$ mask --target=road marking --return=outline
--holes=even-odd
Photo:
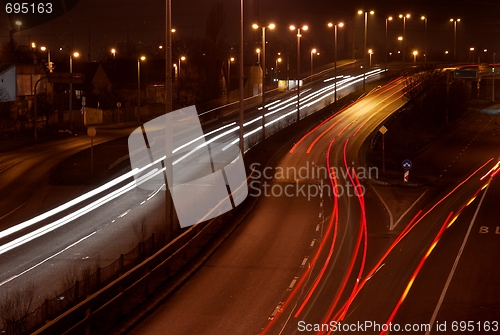
[[[475,212],[461,246],[458,253],[452,268],[450,272],[444,287],[429,324],[434,324],[435,320],[443,302],[450,284],[453,277],[466,244],[469,236],[478,214],[484,199],[489,188],[486,188]],[[430,329],[424,334],[426,335],[430,335]]]
[[[283,302],[280,302],[276,307],[272,314],[271,315],[268,319],[270,320],[274,319],[274,318],[278,313],[280,311],[283,304]]]
[[[390,230],[393,230],[403,218],[414,206],[425,194],[428,190],[427,188],[426,192],[425,190],[418,199],[403,213],[394,225]]]
[[[308,257],[305,257],[302,262],[301,265],[301,267],[305,266],[306,262],[307,264]]]
[[[393,228],[393,220],[394,222],[393,216],[387,204],[384,200],[376,190],[375,187],[372,187],[375,193],[379,198],[385,207],[387,212],[388,212],[390,221],[390,225],[389,226],[391,231]]]
[[[293,288],[295,285],[299,278],[300,277],[294,277],[294,278],[288,288],[288,290],[294,289]]]
[[[319,223],[316,227],[316,232],[318,232],[320,228],[320,224]]]
[[[310,247],[313,247],[315,243],[315,240],[311,240],[313,241],[311,242]]]
[[[37,267],[51,259],[59,255],[65,251],[78,244],[88,238],[97,233],[97,231],[96,231],[84,237],[70,245],[62,250],[51,256],[29,268],[18,274],[11,277],[4,281],[0,283],[0,287],[9,282],[36,268]]]

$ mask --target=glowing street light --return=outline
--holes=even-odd
[[[328,27],[334,27],[334,75],[335,79],[334,84],[335,85],[334,90],[334,101],[336,104],[337,100],[337,43],[338,27],[343,27],[345,23],[341,22],[337,24],[332,23],[328,23]]]
[[[138,60],[137,62],[138,68],[138,97],[137,102],[138,112],[137,117],[139,123],[141,120],[141,102],[140,83],[140,67],[141,61],[145,61],[146,57],[145,56],[141,56]]]
[[[372,57],[373,53],[374,53],[372,49],[370,49],[368,50],[369,58],[369,66],[371,69],[372,65]]]
[[[312,83],[313,71],[313,55],[318,53],[317,52],[317,51],[314,47],[311,51],[311,73],[310,78],[311,76],[311,81]]]
[[[454,26],[454,61],[456,61],[456,53],[457,35],[457,22],[460,22],[460,19],[452,19],[454,18],[450,19],[450,22],[453,22]]]
[[[428,18],[425,16],[421,16],[421,20],[425,21],[424,22],[424,61],[426,65],[427,63],[427,24]]]
[[[229,96],[230,86],[230,79],[231,63],[235,61],[235,59],[234,57],[230,57],[228,60],[228,71],[227,86],[226,95]]]
[[[363,90],[367,89],[366,88],[366,65],[367,45],[367,33],[368,13],[372,15],[376,12],[372,11],[365,11],[359,10],[357,14],[362,15],[364,12],[364,47],[363,66],[364,71],[363,78]]]
[[[70,129],[73,130],[73,122],[72,103],[72,96],[73,88],[72,79],[70,79],[69,88],[69,110],[70,116],[69,114],[70,120]],[[70,54],[70,58],[69,62],[70,68],[70,78],[72,78],[73,68],[73,57],[77,58],[79,57],[79,53],[77,52],[73,52],[75,53]]]
[[[418,54],[418,51],[414,50],[416,51],[413,51],[414,61],[414,67],[416,64],[416,58]]]
[[[111,53],[114,59],[116,56],[116,49],[112,48],[111,51]]]
[[[262,34],[261,49],[262,47],[262,58],[259,58],[258,62],[262,67],[263,74],[262,75],[262,107],[265,103],[266,73],[266,27],[272,30],[276,27],[274,23],[270,23],[267,27],[263,25],[262,27],[255,23],[251,26],[255,29],[261,28]],[[262,140],[266,139],[265,138],[265,110],[266,109],[262,108]],[[262,59],[262,64],[260,64],[260,59]],[[260,57],[260,51],[257,56]]]
[[[405,68],[405,60],[406,62],[405,53],[405,43],[406,37],[405,39],[406,29],[406,19],[408,19],[411,17],[410,14],[405,14],[407,15],[400,14],[399,17],[403,19],[403,48],[403,71]]]
[[[293,26],[295,25],[290,25],[289,29],[293,31],[297,30],[297,119],[297,123],[300,119],[300,45],[301,31],[307,31],[309,26],[305,25],[304,25],[300,28]]]
[[[385,64],[384,72],[385,70],[385,75],[387,75],[387,53],[388,55],[387,48],[388,30],[388,21],[392,21],[394,17],[390,16],[386,18],[385,23],[385,62],[384,66]]]

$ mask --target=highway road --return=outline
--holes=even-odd
[[[498,129],[482,114],[476,114],[416,157],[412,172],[428,177],[433,187],[421,186],[421,196],[412,198],[413,204],[404,213],[394,212],[405,192],[395,191],[380,185],[363,160],[367,139],[403,101],[400,94],[402,82],[397,81],[375,92],[321,125],[287,148],[287,152],[274,168],[267,170],[269,195],[262,197],[252,214],[194,276],[191,280],[133,330],[131,334],[295,334],[299,333],[332,334],[335,329],[360,334],[392,334],[406,331],[417,334],[444,333],[467,329],[473,334],[496,333],[498,329],[498,237],[498,182],[495,178],[498,171]],[[325,167],[336,172],[331,178],[321,174]],[[338,196],[326,195],[333,184],[339,191]],[[357,196],[352,192],[357,184],[366,189]],[[315,192],[319,184],[325,192]],[[395,213],[400,220],[391,219]]]
[[[20,157],[14,153],[3,161],[2,180],[22,181],[23,186],[16,198],[7,203],[4,216],[0,222],[4,228],[0,233],[0,294],[6,294],[29,283],[35,283],[37,290],[35,305],[56,292],[60,292],[68,273],[96,265],[105,266],[118,258],[121,253],[126,253],[140,241],[136,233],[138,223],[146,216],[149,231],[162,220],[163,193],[149,192],[136,188],[131,174],[113,181],[96,191],[71,188],[70,195],[82,195],[68,203],[64,196],[68,187],[54,195],[49,187],[44,191],[36,192],[32,191],[42,180],[46,186],[48,171],[62,158],[84,147],[84,143],[59,146],[60,150],[75,148],[63,154],[49,145],[41,145],[32,151],[28,150]],[[306,85],[301,92],[301,118],[320,109],[332,101],[333,89],[331,74],[326,73],[312,85]],[[295,121],[297,115],[294,91],[280,96],[266,106],[266,129],[269,134]],[[217,124],[213,124],[204,132],[207,140],[219,139],[235,143],[238,137],[233,115]],[[257,106],[246,112],[245,125],[245,142],[247,149],[258,141],[262,109]],[[339,94],[348,94],[361,84],[360,68],[354,67],[339,71],[338,86]],[[380,70],[375,69],[366,80],[380,79]],[[63,204],[50,210],[50,216],[46,210],[57,203]],[[42,158],[49,153],[53,155],[51,159]],[[29,173],[36,165],[38,173]],[[3,191],[8,192],[9,185],[4,186]]]
[[[319,320],[327,311],[339,286],[343,286],[344,277],[351,278],[353,258],[359,239],[356,230],[363,218],[359,210],[359,199],[354,195],[344,163],[344,148],[348,138],[352,138],[351,147],[345,153],[352,153],[346,160],[348,167],[360,167],[358,154],[365,140],[380,123],[403,104],[402,89],[404,81],[400,78],[389,85],[376,90],[366,97],[319,126],[295,144],[291,143],[287,153],[273,170],[260,170],[271,177],[263,187],[269,191],[269,195],[262,197],[250,218],[244,222],[207,263],[185,286],[134,330],[132,334],[159,333],[163,330],[171,334],[205,334],[292,333],[297,330],[297,318],[293,315],[301,310],[300,317]],[[344,193],[336,198],[331,191],[329,173],[325,173],[327,165],[325,151],[334,139],[335,145],[331,145],[328,163],[338,174],[333,180]],[[318,192],[318,183],[324,192]]]

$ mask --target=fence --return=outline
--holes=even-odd
[[[20,334],[32,331],[44,325],[48,320],[52,320],[118,278],[122,274],[128,271],[148,257],[154,254],[158,249],[158,245],[163,246],[162,241],[156,241],[154,232],[151,237],[140,243],[126,254],[121,254],[120,258],[103,268],[98,267],[82,279],[76,281],[70,288],[51,299],[46,299],[42,305],[37,308],[23,320],[18,320],[11,323],[4,324],[0,332],[3,334]]]

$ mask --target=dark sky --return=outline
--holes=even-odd
[[[352,24],[355,19],[357,35],[362,33],[362,18],[355,15],[357,9],[375,10],[376,14],[369,19],[369,43],[380,47],[380,40],[384,38],[386,16],[407,12],[412,13],[412,19],[407,21],[407,41],[416,45],[423,44],[423,22],[419,19],[422,14],[428,15],[428,37],[430,49],[449,48],[453,38],[453,25],[448,20],[453,17],[460,17],[461,21],[458,27],[458,47],[465,50],[470,46],[493,49],[499,43],[500,29],[500,1],[496,0],[483,1],[415,0],[394,1],[390,0],[347,0],[245,0],[246,23],[250,26],[256,16],[253,3],[260,3],[259,16],[262,22],[273,21],[279,25],[274,38],[288,38],[290,34],[287,27],[291,23],[301,24],[305,23],[312,27],[308,33],[310,43],[320,40],[329,33],[326,27],[326,22],[332,19]],[[48,23],[15,34],[15,39],[24,44],[33,41],[53,48],[73,45],[74,49],[83,50],[84,55],[88,53],[90,37],[90,52],[93,57],[114,44],[127,38],[142,43],[161,43],[165,35],[165,0],[80,0],[74,8],[64,15]],[[226,13],[226,28],[228,40],[237,42],[239,22],[239,0],[172,0],[173,14],[173,26],[178,30],[173,38],[204,35],[206,18],[213,3],[220,1],[224,4]],[[402,22],[397,20],[390,23],[389,30],[389,42],[394,44],[395,37],[402,34]],[[10,25],[3,10],[0,19],[1,30],[0,43],[8,40]]]

